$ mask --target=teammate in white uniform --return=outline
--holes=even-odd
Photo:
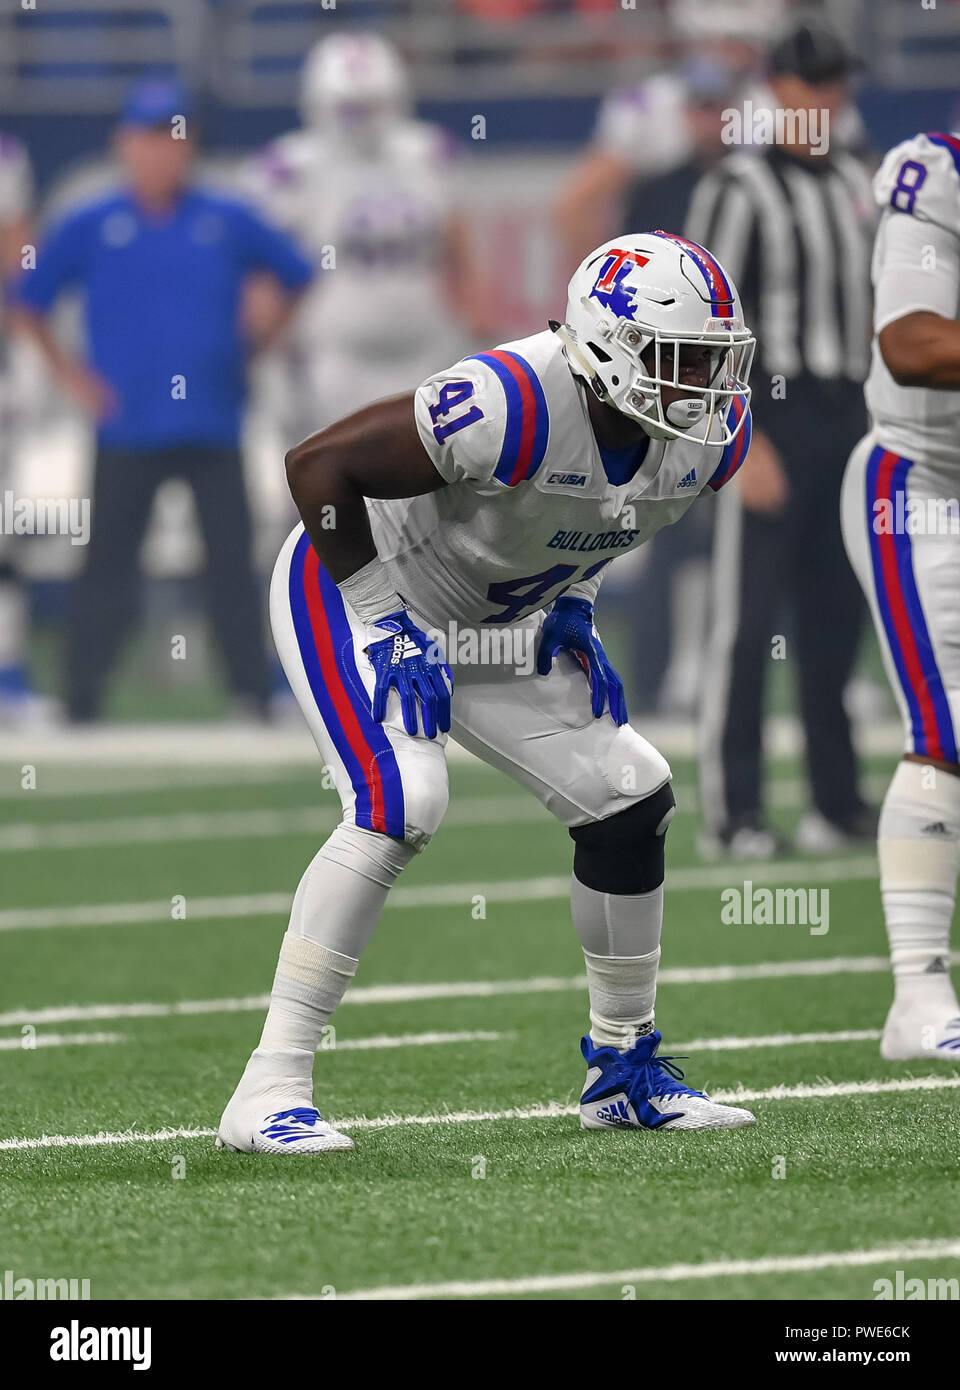
[[[575,843],[572,913],[586,959],[591,1026],[580,1046],[589,1068],[580,1107],[583,1127],[716,1128],[752,1123],[749,1111],[718,1105],[682,1084],[671,1061],[659,1058],[653,1019],[662,914],[664,835],[675,808],[666,760],[628,724],[621,685],[593,627],[593,603],[605,565],[681,516],[705,488],[720,488],[738,469],[749,447],[749,370],[754,341],[742,322],[736,289],[707,250],[659,231],[607,243],[583,262],[570,283],[565,325],[466,359],[426,380],[416,392],[377,403],[305,441],[287,455],[288,480],[305,524],[292,533],[276,563],[270,616],[283,667],[341,795],[345,817],[301,879],[284,941],[263,1036],[220,1123],[219,1142],[236,1150],[274,1152],[351,1147],[313,1107],[312,1067],[321,1030],[349,984],[394,880],[439,826],[447,804],[446,732],[524,785],[567,827]],[[454,663],[451,635],[475,637],[476,661]],[[443,649],[457,670],[453,701]]]
[[[882,213],[874,251],[875,337],[866,397],[873,428],[852,453],[844,480],[842,516],[847,551],[868,599],[890,679],[904,718],[905,752],[885,798],[879,829],[880,879],[896,992],[881,1039],[884,1058],[955,1058],[960,1050],[960,1008],[951,980],[949,943],[960,851],[960,522],[960,135],[921,134],[891,150],[874,179],[874,191]]]
[[[295,389],[314,429],[377,397],[412,388],[456,351],[450,287],[470,284],[462,225],[452,209],[451,141],[439,127],[408,117],[408,78],[396,50],[376,35],[337,35],[321,41],[308,56],[303,75],[302,126],[269,144],[249,173],[248,186],[270,216],[297,237],[321,270],[298,311],[294,333]]]
[[[689,125],[687,84],[683,75],[672,72],[661,72],[609,92],[601,104],[592,141],[564,181],[555,202],[554,213],[567,256],[579,257],[619,220],[618,208],[633,181],[663,174],[682,165],[693,153],[693,142]]]
[[[19,725],[51,722],[57,711],[53,700],[34,693],[27,668],[29,622],[27,597],[15,565],[10,536],[0,535],[0,722]],[[20,141],[0,131],[0,279],[5,281],[21,272],[23,249],[31,240],[29,229],[33,205],[33,176],[28,152]],[[4,316],[3,296],[0,292],[0,492],[10,488],[12,455],[17,431],[21,426],[22,412],[18,408],[17,391]]]

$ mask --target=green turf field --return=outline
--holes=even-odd
[[[259,1031],[285,918],[283,905],[335,815],[333,793],[319,790],[317,771],[121,769],[108,793],[109,769],[41,767],[38,791],[19,791],[20,768],[0,767],[0,1191],[0,1274],[89,1278],[93,1298],[341,1297],[359,1291],[565,1298],[872,1298],[877,1278],[960,1276],[959,1067],[952,1063],[884,1064],[876,1040],[891,993],[871,854],[773,865],[776,884],[830,889],[829,929],[721,923],[721,891],[764,872],[704,864],[696,853],[692,765],[674,761],[681,812],[668,835],[667,907],[658,1019],[669,1051],[690,1051],[687,1080],[722,1094],[744,1088],[759,1123],[750,1130],[705,1133],[582,1133],[569,1113],[584,1078],[578,1045],[586,1020],[581,957],[563,893],[572,851],[567,835],[505,779],[472,765],[452,768],[452,811],[430,851],[409,869],[317,1063],[318,1103],[328,1118],[352,1126],[356,1152],[289,1159],[219,1154],[209,1137]],[[771,787],[777,818],[787,828],[801,811],[797,768],[779,765]]]

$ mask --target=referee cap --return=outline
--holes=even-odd
[[[824,84],[841,80],[852,72],[859,64],[833,29],[819,18],[807,18],[795,24],[772,45],[768,59],[768,70],[771,76],[794,75],[812,85]]]

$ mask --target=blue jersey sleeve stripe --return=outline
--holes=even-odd
[[[524,358],[514,352],[504,351],[503,357],[510,359],[525,377],[533,404],[533,419],[532,438],[525,441],[526,446],[521,451],[522,473],[511,480],[515,483],[533,477],[542,462],[546,451],[549,431],[549,413],[542,385],[536,372]],[[529,398],[521,383],[521,391],[524,398],[526,410],[529,416]]]
[[[511,372],[488,352],[472,355],[469,360],[475,360],[489,367],[499,379],[504,392],[506,405],[506,419],[503,443],[494,476],[501,481],[508,482],[514,466],[519,447],[522,425],[522,410],[519,388]]]
[[[474,355],[471,360],[481,361],[497,374],[503,388],[506,402],[506,423],[503,444],[494,477],[510,487],[531,477],[542,462],[546,449],[549,422],[546,401],[539,379],[528,363],[517,354],[500,349]]]

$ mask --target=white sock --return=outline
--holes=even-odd
[[[249,1057],[238,1091],[246,1104],[261,1095],[275,1113],[282,1110],[313,1105],[313,1071],[315,1051],[289,1047],[279,1050],[266,1051],[259,1046]]]
[[[623,1051],[629,1050],[639,1037],[653,1031],[654,1009],[658,966],[661,952],[659,946],[654,951],[639,957],[599,956],[584,949],[590,1004],[590,1036],[596,1045],[613,1047]]]
[[[360,954],[368,943],[393,883],[416,851],[402,841],[346,823],[338,826],[305,871],[294,898],[289,925],[283,940],[268,1011],[258,1051],[263,1055],[279,1055],[291,1051],[315,1055],[324,1027],[337,1007],[357,970]]]
[[[320,1041],[323,1027],[339,1004],[357,969],[358,961],[307,939],[294,936],[288,930],[283,939],[268,1012],[259,1046],[262,1053],[280,1053],[291,1049],[315,1054]]]
[[[914,998],[919,989],[953,995],[949,972],[950,932],[960,860],[960,778],[928,765],[902,761],[898,766],[883,803],[878,836],[881,887],[897,1000]]]

